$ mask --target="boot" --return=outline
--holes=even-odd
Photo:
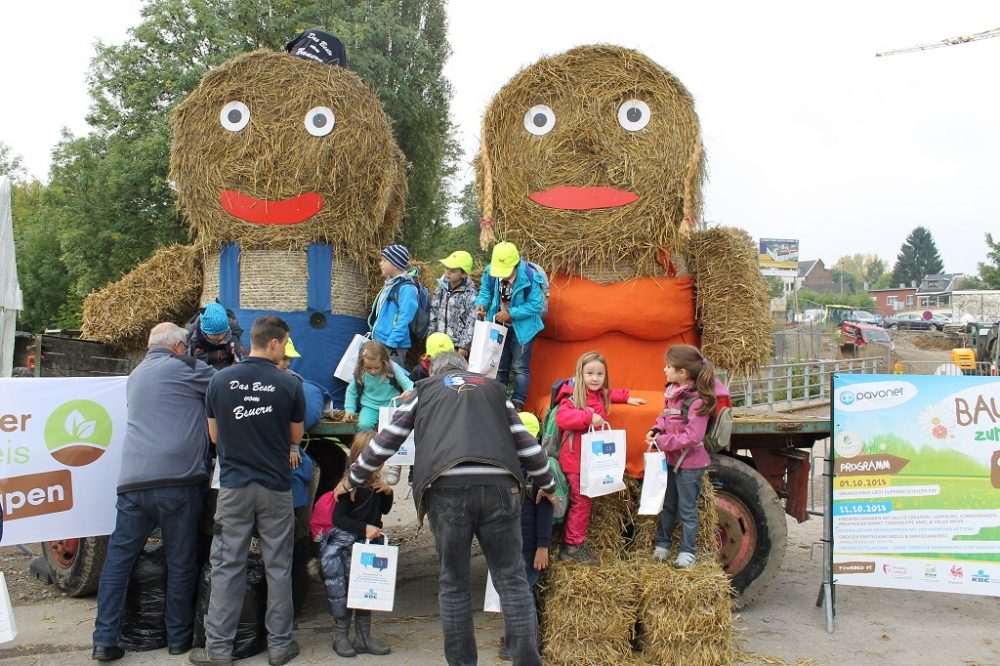
[[[333,645],[334,651],[341,657],[355,657],[357,653],[348,636],[350,628],[350,613],[345,618],[336,618],[335,633],[335,639]]]
[[[370,611],[363,614],[357,610],[355,613],[356,629],[353,645],[357,653],[366,653],[374,655],[386,655],[392,652],[390,648],[382,644],[376,639],[371,636],[371,629],[372,619]]]

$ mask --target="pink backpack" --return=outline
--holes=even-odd
[[[337,500],[333,490],[331,490],[322,495],[314,505],[312,514],[309,523],[312,539],[317,542],[321,540],[332,528],[332,513]]]

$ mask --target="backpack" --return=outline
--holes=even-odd
[[[393,287],[390,297],[399,307],[398,296],[399,289],[405,284],[410,284],[414,286],[417,292],[418,308],[409,323],[408,328],[412,346],[416,346],[417,342],[425,339],[428,333],[430,320],[430,292],[413,274],[408,274]]]
[[[309,523],[310,531],[313,541],[318,542],[332,529],[332,514],[336,501],[335,492],[332,490],[323,494],[315,503]]]
[[[558,406],[556,402],[558,394],[564,385],[573,386],[573,378],[560,379],[553,383],[550,395],[550,405],[543,420],[540,439],[540,444],[550,458],[558,458],[561,447],[565,439],[565,434],[558,426],[556,422],[556,414]]]
[[[548,313],[548,308],[550,292],[550,286],[546,272],[542,267],[521,257],[520,261],[524,263],[529,284],[529,290],[535,286],[535,276],[539,278],[539,287],[542,291],[543,299],[543,306],[540,315],[544,316]],[[491,282],[491,286],[495,291],[498,278],[490,277]]]
[[[730,407],[717,402],[714,414],[710,416],[705,435],[702,442],[707,452],[711,454],[716,454],[729,449],[733,425],[732,411]],[[681,412],[686,423],[689,408],[698,397],[691,397],[684,401]]]
[[[556,504],[553,509],[553,524],[558,525],[562,523],[568,510],[569,498],[569,485],[565,476],[557,459],[551,456],[548,458],[550,471],[555,482],[555,490]]]

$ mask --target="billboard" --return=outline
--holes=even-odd
[[[763,238],[759,239],[759,263],[763,276],[782,276],[797,275],[799,256],[799,241],[795,239],[784,239]]]
[[[831,514],[833,528],[832,571],[837,584],[1000,596],[1000,378],[971,376],[863,375],[833,375],[833,455],[834,469]]]

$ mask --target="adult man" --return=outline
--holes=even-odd
[[[523,410],[529,387],[531,348],[535,336],[543,329],[542,312],[544,308],[545,290],[542,275],[532,269],[521,258],[517,248],[513,243],[501,242],[494,247],[490,263],[485,270],[478,296],[474,304],[478,314],[508,326],[511,334],[506,336],[496,379],[506,387],[509,373],[514,373],[514,382],[511,400],[518,411]]]
[[[167,567],[165,618],[169,654],[182,654],[191,648],[197,578],[197,537],[203,490],[208,482],[207,455],[208,435],[206,427],[204,397],[215,370],[199,360],[187,356],[187,331],[171,322],[154,325],[148,339],[148,354],[132,372],[126,383],[127,419],[118,489],[116,526],[110,539],[98,591],[98,609],[93,637],[93,659],[100,661],[119,660],[125,652],[118,646],[124,601],[131,571],[152,529],[161,527]]]
[[[269,665],[281,666],[299,654],[299,646],[292,638],[293,607],[290,581],[294,526],[291,487],[292,469],[300,464],[299,442],[302,436],[305,405],[302,383],[295,376],[276,367],[285,354],[289,328],[281,318],[266,315],[257,318],[250,331],[251,354],[241,362],[219,372],[211,381],[206,399],[209,434],[219,447],[220,483],[211,556],[211,598],[205,618],[206,647],[192,651],[190,662],[200,666],[231,664],[232,647],[244,595],[246,564],[251,535],[256,525],[268,582],[267,607],[265,621],[268,633]]]
[[[406,355],[413,342],[410,338],[409,325],[416,314],[419,306],[419,297],[413,276],[407,272],[410,257],[408,249],[404,245],[395,244],[385,247],[381,252],[379,267],[385,282],[376,299],[369,317],[372,338],[380,342],[388,348],[390,359],[401,366],[405,365]]]
[[[437,354],[431,364],[431,377],[417,383],[412,394],[395,413],[392,423],[375,437],[350,470],[349,478],[338,484],[337,493],[351,492],[392,455],[412,431],[415,435],[414,496],[420,521],[429,514],[439,559],[439,601],[447,664],[454,666],[476,666],[477,653],[469,590],[470,551],[472,536],[477,536],[505,611],[506,641],[515,665],[540,665],[535,608],[525,575],[519,520],[523,487],[522,467],[541,488],[537,500],[554,502],[554,484],[544,452],[526,430],[506,396],[506,389],[498,382],[467,371],[467,361],[455,351]]]

